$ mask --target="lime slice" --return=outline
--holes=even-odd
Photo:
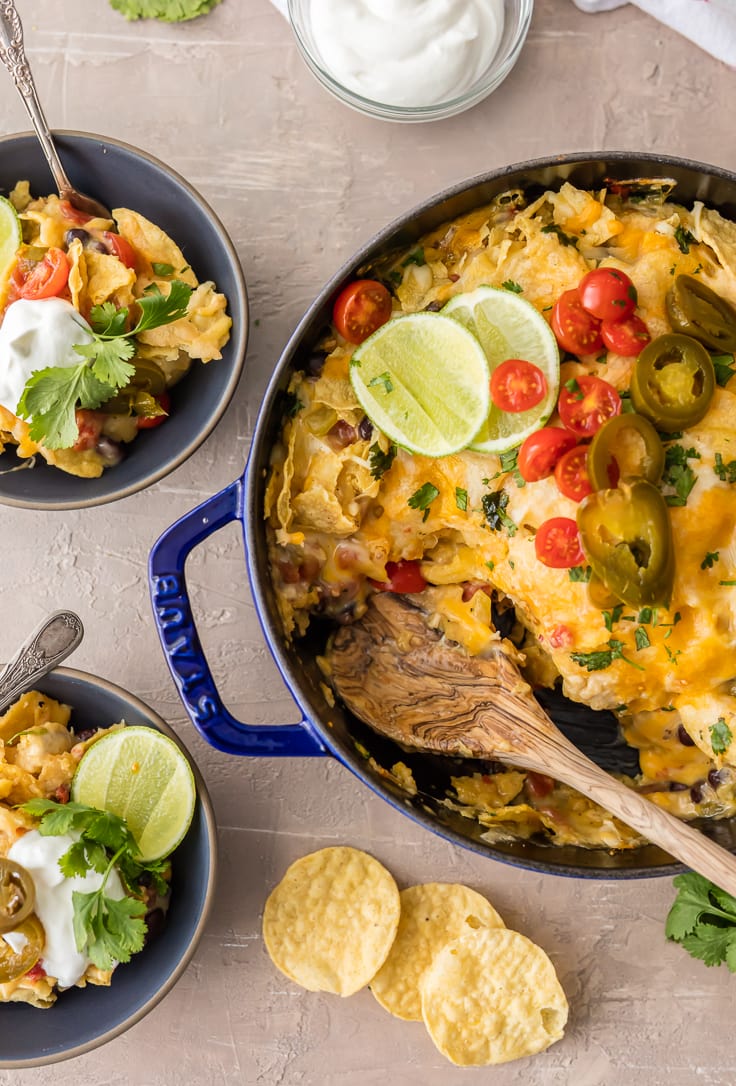
[[[559,390],[559,352],[554,335],[544,318],[533,305],[513,292],[484,285],[473,291],[456,295],[443,307],[441,314],[457,321],[469,330],[480,342],[486,355],[491,372],[506,359],[523,359],[539,367],[547,379],[548,392],[545,398],[534,408],[518,413],[504,412],[491,403],[487,417],[469,442],[470,448],[480,452],[501,453],[513,448],[545,423],[554,410]]]
[[[147,861],[163,858],[175,849],[185,835],[192,820],[196,798],[196,789],[192,770],[186,757],[172,740],[154,729],[142,726],[128,726],[105,736],[90,746],[83,756],[73,778],[71,796],[74,801],[115,814],[125,819],[136,841],[142,858]]]
[[[350,376],[355,394],[370,420],[394,442],[412,452],[433,457],[449,455],[465,447],[477,432],[488,412],[490,404],[489,371],[485,355],[477,339],[457,322],[437,314],[423,312],[395,318],[386,323],[357,348],[351,359]]]
[[[22,241],[21,227],[18,215],[14,207],[8,199],[0,196],[0,288],[4,283],[15,261],[17,251]]]

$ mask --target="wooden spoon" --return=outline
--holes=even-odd
[[[339,628],[327,653],[334,688],[350,710],[373,729],[404,746],[446,755],[495,760],[548,775],[575,788],[678,859],[725,890],[736,896],[736,856],[619,782],[596,765],[567,740],[536,701],[513,661],[501,649],[490,658],[472,657],[428,627],[422,613],[392,594],[376,594],[360,622]]]

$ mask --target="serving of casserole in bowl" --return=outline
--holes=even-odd
[[[376,591],[404,594],[459,652],[484,655],[500,650],[515,658],[542,705],[585,752],[655,802],[732,848],[735,801],[732,743],[736,732],[736,538],[736,381],[736,177],[714,167],[648,155],[614,154],[549,159],[500,170],[455,187],[389,226],[329,282],[294,332],[264,401],[245,476],[172,527],[153,549],[152,590],[162,642],[192,720],[214,745],[235,753],[331,753],[402,810],[458,843],[528,867],[583,876],[629,877],[673,871],[671,859],[565,785],[504,766],[407,752],[377,735],[343,708],[330,683],[330,636],[338,626],[359,620]],[[268,642],[305,718],[300,726],[253,729],[224,711],[199,647],[187,599],[182,563],[191,548],[233,518],[243,523],[251,583]],[[476,359],[481,377],[468,385],[466,357]],[[437,350],[455,335],[457,353]]]

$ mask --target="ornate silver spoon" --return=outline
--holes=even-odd
[[[25,54],[21,21],[13,0],[0,0],[0,60],[12,77],[30,118],[55,181],[60,196],[78,210],[95,217],[110,218],[110,211],[98,201],[80,192],[73,187],[62,164],[38,98],[34,80]]]
[[[75,613],[67,610],[59,610],[47,617],[30,635],[13,658],[0,674],[0,713],[4,710],[25,691],[32,688],[36,681],[52,670],[71,654],[81,643],[84,632],[81,620]]]

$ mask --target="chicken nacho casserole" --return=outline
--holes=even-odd
[[[736,225],[702,203],[680,206],[673,181],[655,178],[608,182],[602,190],[509,191],[389,257],[342,291],[335,304],[332,323],[302,371],[293,375],[266,493],[271,572],[283,628],[288,639],[311,637],[315,615],[338,624],[359,619],[374,591],[406,593],[434,627],[470,654],[489,654],[500,646],[514,656],[533,689],[557,688],[575,703],[615,713],[626,742],[639,753],[639,770],[625,780],[680,818],[731,816],[736,804]],[[490,413],[481,435],[443,456],[409,451],[401,437],[415,407],[395,412],[401,362],[388,351],[369,380],[362,362],[412,313],[457,320],[471,311],[476,320],[463,322],[485,349],[490,377]],[[613,849],[641,844],[633,832],[569,788],[540,775],[480,763],[452,779],[443,803],[483,824],[491,840],[510,836]],[[555,337],[543,358],[516,356],[515,343],[541,317]],[[423,373],[427,402],[435,393],[453,403],[455,358],[448,355],[429,377]],[[415,783],[399,757],[389,773],[411,793]],[[521,314],[521,334],[501,315],[510,308]],[[385,413],[365,409],[368,395],[386,404]]]
[[[7,199],[0,198],[0,364],[0,450],[12,446],[27,463],[35,456],[72,475],[94,479],[121,460],[126,446],[142,431],[165,423],[171,408],[170,388],[186,375],[195,359],[205,363],[219,359],[232,327],[225,298],[211,281],[200,282],[176,241],[138,212],[124,208],[112,210],[110,219],[94,218],[54,195],[34,199],[27,182],[19,181]]]

